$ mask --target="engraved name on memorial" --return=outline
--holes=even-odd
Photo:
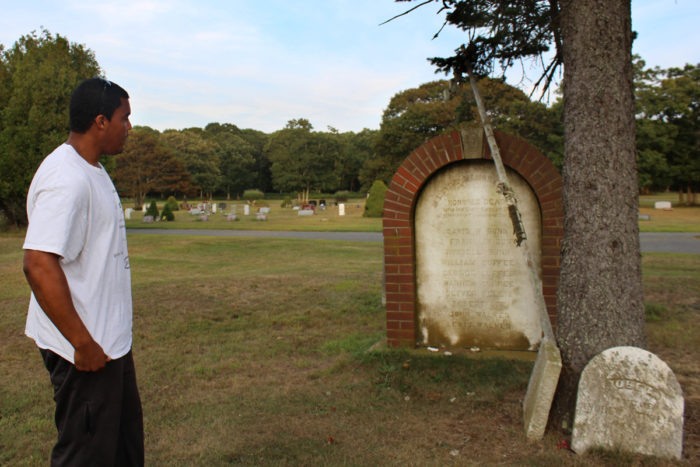
[[[538,317],[535,299],[523,255],[514,242],[513,230],[504,198],[496,189],[497,176],[493,163],[485,161],[469,161],[448,166],[431,178],[421,194],[415,209],[416,276],[419,336],[420,344],[519,350],[532,350],[540,343],[541,325]],[[519,206],[538,271],[541,271],[541,216],[538,202],[531,188],[517,173],[508,169],[509,181],[519,199]]]

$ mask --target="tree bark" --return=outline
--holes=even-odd
[[[646,347],[646,342],[638,222],[638,199],[631,49],[632,41],[630,0],[561,0],[561,17],[564,72],[563,89],[565,129],[565,155],[563,169],[564,235],[562,241],[561,271],[559,284],[557,338],[561,350],[563,366],[552,417],[565,429],[571,429],[580,374],[591,358],[607,348],[623,345]]]

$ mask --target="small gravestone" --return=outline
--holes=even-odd
[[[259,221],[266,221],[267,219],[267,217],[265,213],[261,212],[258,212],[256,218]]]
[[[309,216],[314,215],[314,210],[310,209],[302,209],[298,211],[298,215],[301,216]]]
[[[202,214],[204,215],[199,216],[199,221],[206,222],[207,222],[209,217],[208,216],[207,214]]]
[[[124,214],[125,215],[125,219],[131,219],[131,214],[132,214],[134,210],[131,208],[126,208]]]
[[[612,449],[658,457],[680,459],[682,452],[683,419],[684,403],[681,388],[675,376],[666,363],[650,352],[636,347],[616,347],[604,351],[592,359],[583,370],[579,384],[571,447],[576,453],[582,453],[592,448]]]
[[[344,216],[345,214],[345,204],[341,203],[338,205],[339,211],[339,216]]]
[[[216,213],[217,211],[217,204],[212,204],[211,207],[211,211],[212,213]]]
[[[192,207],[194,208],[191,208],[189,212],[190,212],[191,215],[197,215],[202,213],[201,209]]]
[[[244,206],[243,204],[244,210],[244,215],[246,215],[246,216],[250,214],[250,205],[246,204]]]
[[[672,205],[670,201],[658,201],[656,202],[655,203],[655,209],[670,210],[672,209]]]
[[[237,218],[236,214],[228,214],[226,218],[227,221],[236,221],[237,219]]]
[[[651,216],[648,214],[638,214],[638,220],[642,220],[647,221],[651,220]]]
[[[143,204],[142,207],[142,212],[144,212],[144,214],[147,210],[147,208],[145,204]]]
[[[259,210],[260,213],[267,214],[270,212],[270,208],[268,207],[261,207]]]
[[[154,217],[150,215],[146,215],[148,216],[144,216],[142,220],[143,223],[153,223],[154,221]]]

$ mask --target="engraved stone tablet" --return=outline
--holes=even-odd
[[[415,230],[416,272],[419,343],[432,346],[454,346],[520,350],[532,350],[539,344],[542,332],[533,290],[522,251],[515,245],[512,226],[504,196],[496,191],[497,175],[493,162],[474,160],[448,166],[434,175],[426,185],[417,202],[414,219]],[[541,272],[541,219],[539,205],[531,187],[515,172],[508,169],[509,182],[516,193],[537,270]]]
[[[652,456],[681,459],[682,441],[684,403],[680,386],[669,366],[652,353],[636,347],[616,347],[604,351],[592,359],[583,370],[579,384],[572,438],[572,449],[579,454],[591,448],[617,449]]]

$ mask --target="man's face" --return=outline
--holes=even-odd
[[[108,155],[114,155],[122,152],[127,138],[128,132],[132,127],[129,120],[130,112],[130,107],[129,100],[125,98],[121,98],[121,105],[116,109],[108,123],[106,129],[104,136],[103,154]]]

